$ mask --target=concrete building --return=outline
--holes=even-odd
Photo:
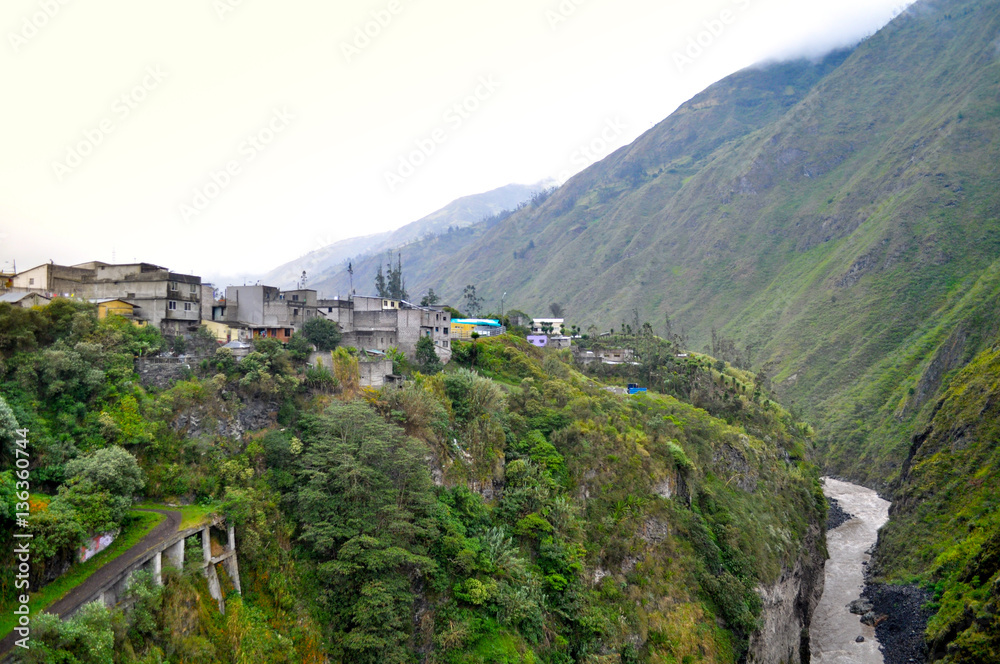
[[[572,338],[568,336],[560,335],[531,334],[526,337],[528,342],[537,347],[547,347],[559,349],[569,348],[572,344]]]
[[[565,322],[564,318],[537,318],[532,321],[531,331],[533,335],[550,333],[560,334]],[[545,328],[550,328],[547,333]]]
[[[601,349],[594,351],[574,349],[574,355],[577,362],[584,365],[588,365],[595,362],[599,362],[603,364],[620,364],[632,361],[634,356],[632,349],[624,348],[616,349]]]
[[[295,332],[299,330],[306,321],[318,315],[316,290],[307,289],[284,291],[272,286],[255,285],[251,286],[231,286],[226,288],[225,299],[213,303],[211,322],[226,324],[229,329],[225,333],[228,338],[275,338],[287,342]],[[212,329],[218,338],[222,338],[220,330]]]
[[[71,266],[64,266],[51,263],[41,265],[17,274],[10,280],[13,289],[29,290],[50,297],[58,296],[88,300],[97,299],[103,300],[120,299],[135,305],[135,319],[155,326],[166,335],[177,335],[194,331],[200,326],[202,302],[202,286],[200,277],[172,272],[167,268],[147,263],[113,264],[94,261]]]
[[[344,334],[340,345],[383,351],[395,347],[411,358],[415,355],[417,341],[422,337],[430,337],[442,362],[447,362],[451,356],[451,315],[440,307],[423,307],[403,301],[377,297],[355,295],[347,299],[323,300],[318,301],[317,308],[319,315],[338,323]]]
[[[553,335],[549,337],[549,346],[558,349],[570,348],[572,345],[572,337],[564,335]]]

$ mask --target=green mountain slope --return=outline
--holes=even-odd
[[[934,416],[925,429],[915,436],[890,513],[892,519],[879,535],[878,573],[891,580],[915,579],[934,585],[936,610],[927,632],[933,659],[951,663],[1000,662],[1000,515],[997,511],[1000,487],[1000,345],[982,353],[958,374],[934,409]]]
[[[744,71],[709,88],[641,138],[571,180],[539,207],[514,215],[408,282],[413,292],[431,288],[455,299],[470,282],[491,302],[507,291],[507,303],[528,311],[544,311],[549,302],[559,301],[576,324],[608,327],[633,318],[632,310],[659,327],[666,314],[688,331],[694,348],[707,342],[714,327],[754,349],[754,365],[776,362],[776,386],[785,401],[805,408],[820,426],[831,467],[878,486],[892,480],[905,453],[909,429],[948,373],[968,362],[997,327],[996,302],[1000,232],[998,119],[1000,3],[944,0],[918,3],[849,54],[812,66],[802,62]],[[421,247],[413,245],[406,261],[412,266]]]
[[[521,211],[507,224],[496,226],[490,234],[483,227],[452,238],[436,237],[409,245],[404,253],[405,272],[411,292],[424,292],[429,288],[437,289],[448,273],[456,284],[464,278],[489,288],[514,287],[540,273],[552,257],[552,248],[562,243],[564,216],[569,224],[580,218],[587,225],[587,210],[574,210],[575,199],[617,197],[624,190],[636,189],[650,177],[645,171],[662,171],[657,179],[670,196],[682,187],[683,182],[706,163],[715,150],[776,119],[804,97],[823,76],[843,62],[849,52],[839,51],[816,63],[801,61],[742,71],[713,86],[686,103],[653,130],[577,176],[559,189],[545,208],[533,206]],[[376,258],[355,264],[355,283],[370,288],[380,261]],[[325,272],[322,280],[340,285],[347,283],[346,267],[337,265],[334,271]],[[489,278],[496,270],[505,268],[511,273],[525,272],[519,282]],[[550,287],[543,284],[530,292],[518,292],[521,299],[529,299],[534,292],[538,301],[545,303]],[[575,236],[582,228],[572,227],[568,236]],[[460,284],[451,295],[458,295],[465,284]],[[558,295],[566,289],[557,283]],[[600,227],[614,227],[611,220]],[[563,214],[563,208],[570,208],[571,214]]]

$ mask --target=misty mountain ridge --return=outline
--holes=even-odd
[[[323,281],[329,274],[346,271],[348,261],[374,256],[382,257],[385,252],[393,250],[420,239],[476,224],[505,210],[512,210],[554,184],[548,180],[530,185],[510,184],[487,192],[461,197],[440,209],[395,230],[349,238],[329,243],[322,239],[315,240],[322,246],[294,260],[271,270],[261,277],[261,282],[283,288],[289,288],[297,285],[304,270],[311,288],[322,288],[331,294],[348,291],[332,289]]]

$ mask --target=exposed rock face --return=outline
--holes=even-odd
[[[746,662],[764,664],[807,664],[809,660],[808,630],[811,617],[823,591],[825,558],[823,545],[824,531],[814,524],[803,547],[803,554],[791,570],[787,570],[775,584],[757,589],[763,600],[760,630],[751,636]]]
[[[185,378],[191,371],[191,364],[182,358],[166,357],[141,357],[135,359],[135,370],[139,374],[140,382],[144,387],[155,387],[161,389],[168,389],[176,382]]]
[[[266,428],[274,425],[280,404],[271,400],[249,399],[237,399],[231,402],[224,401],[214,404],[197,404],[190,408],[179,412],[171,424],[172,428],[190,438],[205,436],[218,436],[241,441],[245,433]]]

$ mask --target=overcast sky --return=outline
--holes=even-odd
[[[400,227],[462,196],[513,183],[565,178],[638,136],[713,81],[761,60],[820,54],[871,34],[904,8],[905,0],[706,0],[696,3],[666,0],[345,0],[170,0],[4,0],[0,13],[0,88],[4,93],[0,173],[0,267],[15,260],[21,270],[43,262],[145,261],[203,275],[260,273],[335,240]]]

